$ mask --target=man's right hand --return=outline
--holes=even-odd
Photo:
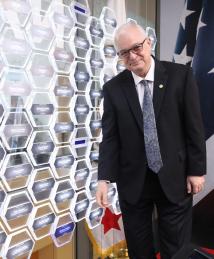
[[[106,208],[108,205],[108,200],[107,196],[108,192],[108,183],[106,181],[100,180],[102,181],[98,181],[97,189],[96,194],[96,200],[99,206],[103,208]]]

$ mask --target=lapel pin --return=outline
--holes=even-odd
[[[163,84],[160,84],[159,87],[160,89],[164,87]]]

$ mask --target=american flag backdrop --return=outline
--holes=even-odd
[[[184,3],[184,9],[181,17],[177,39],[173,60],[177,63],[181,63],[191,65],[199,87],[202,115],[204,124],[207,150],[207,169],[206,182],[204,191],[194,197],[193,226],[193,241],[199,245],[210,249],[214,249],[214,185],[214,0],[186,0]]]

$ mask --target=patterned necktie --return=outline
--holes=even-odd
[[[160,152],[160,149],[158,140],[157,131],[154,112],[152,98],[148,83],[148,81],[144,80],[140,81],[144,87],[144,91],[143,106],[142,110],[143,110],[144,133],[144,137],[146,154],[147,158],[148,166],[153,172],[158,173],[163,164]]]

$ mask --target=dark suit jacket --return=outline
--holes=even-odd
[[[173,202],[179,202],[187,195],[186,182],[187,175],[194,175],[199,176],[206,173],[206,156],[204,135],[199,103],[198,89],[190,68],[186,66],[169,62],[159,61],[155,60],[155,74],[153,99],[160,149],[163,162],[163,166],[158,174],[161,186],[169,200]],[[104,99],[104,112],[102,121],[103,131],[103,139],[100,145],[99,155],[98,176],[98,180],[107,180],[117,183],[119,196],[131,203],[136,203],[142,192],[147,165],[144,143],[143,128],[143,118],[133,77],[130,71],[125,70],[109,81],[105,84],[103,89]],[[161,89],[160,84],[164,85]]]

